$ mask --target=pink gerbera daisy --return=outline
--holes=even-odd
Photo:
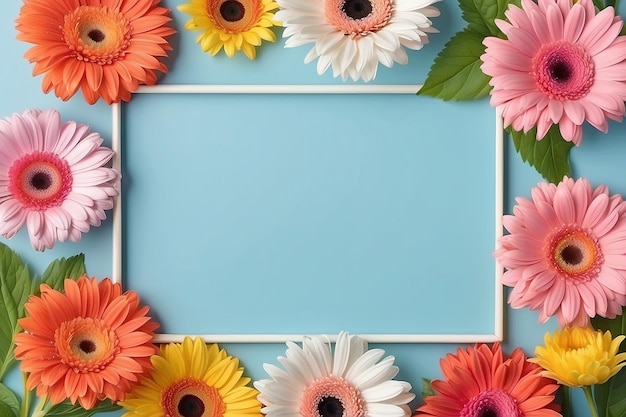
[[[510,356],[503,354],[500,343],[496,343],[491,346],[481,344],[465,349],[459,348],[456,354],[449,354],[439,362],[445,379],[432,381],[432,387],[438,394],[425,397],[425,404],[417,409],[414,416],[461,417],[560,417],[559,408],[554,402],[558,384],[548,378],[541,376],[542,368],[529,362],[520,348],[515,349]]]
[[[508,301],[513,308],[528,307],[532,310],[539,310],[539,320],[542,324],[555,314],[561,326],[573,325],[586,326],[590,317],[599,316],[613,318],[620,314],[626,301],[626,203],[620,195],[610,195],[606,186],[592,187],[586,179],[575,180],[566,177],[558,185],[542,183],[532,190],[532,201],[518,196],[513,215],[505,215],[502,222],[509,233],[499,239],[499,245],[494,254],[497,260],[507,269],[502,278],[502,283],[513,288]]]
[[[56,241],[76,241],[93,226],[99,226],[105,217],[105,210],[112,209],[118,190],[119,176],[116,170],[105,166],[115,154],[111,149],[100,146],[103,140],[98,133],[89,133],[89,126],[71,121],[62,123],[60,115],[56,110],[51,109],[46,111],[28,110],[0,120],[0,235],[10,239],[26,224],[32,246],[39,251],[52,248]]]
[[[78,402],[84,408],[89,409],[105,398],[115,401],[123,400],[141,374],[152,369],[151,356],[157,353],[157,348],[152,342],[158,324],[146,316],[150,308],[140,305],[138,295],[133,291],[122,292],[121,285],[112,283],[110,279],[97,280],[83,276],[76,281],[65,279],[63,293],[42,283],[40,296],[31,296],[25,306],[27,317],[20,319],[19,324],[25,330],[15,337],[15,357],[21,361],[21,370],[29,374],[25,385],[28,390],[36,389],[37,395],[41,397],[46,396],[53,405],[68,399],[74,404]]]
[[[518,131],[526,132],[537,126],[537,140],[542,139],[553,124],[558,124],[563,139],[579,145],[582,139],[582,126],[585,120],[601,131],[608,132],[608,119],[622,121],[625,112],[626,88],[626,37],[619,35],[623,25],[622,19],[616,15],[613,7],[608,7],[596,13],[592,0],[537,0],[522,0],[520,8],[511,4],[505,14],[509,21],[496,20],[497,25],[507,37],[506,40],[493,37],[486,37],[483,42],[486,47],[481,68],[484,73],[492,77],[491,105],[502,107],[505,126],[509,126]]]

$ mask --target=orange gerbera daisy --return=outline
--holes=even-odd
[[[172,48],[166,39],[177,31],[166,25],[170,22],[169,9],[157,6],[160,0],[25,0],[16,23],[17,39],[36,45],[25,53],[24,57],[35,64],[33,71],[34,76],[45,74],[42,85],[43,91],[48,94],[53,89],[55,95],[65,101],[71,98],[80,88],[86,101],[92,105],[100,98],[109,103],[130,100],[131,95],[141,84],[154,85],[157,80],[157,71],[167,73],[167,67],[161,60]]]
[[[466,349],[459,348],[456,355],[448,354],[440,363],[445,380],[432,380],[432,387],[438,394],[425,397],[425,404],[415,411],[414,417],[430,415],[440,417],[478,417],[483,416],[506,417],[560,417],[558,405],[554,403],[555,393],[559,386],[553,380],[541,376],[542,368],[529,362],[520,348],[515,349],[510,356],[503,355],[500,343],[494,343],[491,347],[483,343]]]
[[[107,398],[113,401],[122,400],[131,389],[131,383],[137,381],[139,375],[152,369],[150,357],[158,351],[152,341],[158,324],[147,317],[148,307],[140,306],[138,295],[130,290],[122,294],[121,285],[112,283],[108,278],[100,281],[85,275],[76,281],[65,279],[64,294],[42,283],[40,296],[31,296],[25,306],[27,317],[18,320],[24,331],[15,337],[15,358],[21,361],[21,370],[30,374],[26,384],[28,391],[36,388],[38,397],[47,395],[53,405],[68,399],[74,404],[78,401],[86,410],[92,408],[101,400]]]

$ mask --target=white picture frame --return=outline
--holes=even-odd
[[[136,94],[411,94],[415,95],[421,86],[417,85],[159,85],[140,87]],[[370,343],[489,343],[503,340],[504,326],[504,301],[501,277],[504,269],[493,260],[495,264],[493,312],[493,331],[483,334],[470,333],[466,334],[358,334]],[[300,341],[305,334],[177,334],[163,333],[156,336],[156,343],[180,342],[185,336],[199,336],[208,341],[218,343],[283,343],[287,341]],[[494,110],[494,136],[495,158],[493,168],[495,172],[494,197],[495,207],[493,207],[495,228],[494,245],[502,233],[503,198],[504,154],[503,150],[504,132],[499,112]],[[112,271],[112,281],[123,284],[123,235],[122,208],[124,195],[119,195],[112,212],[113,244]],[[123,140],[123,104],[118,103],[111,105],[112,117],[112,149],[117,153],[113,163],[115,168],[121,171],[123,155],[121,149]]]

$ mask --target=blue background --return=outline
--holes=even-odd
[[[463,109],[467,123],[446,123],[455,106],[412,94],[396,95],[221,95],[139,94],[125,107],[122,157],[124,185],[124,284],[140,293],[147,304],[166,308],[155,308],[164,333],[285,333],[290,334],[337,333],[344,328],[356,333],[399,334],[494,334],[494,261],[492,257],[495,203],[494,136],[495,112],[477,102]],[[419,322],[413,317],[426,315],[447,303],[447,313]],[[449,152],[450,143],[443,138],[455,138],[455,152]],[[480,293],[482,298],[466,297],[466,293]],[[435,245],[449,250],[433,251]]]
[[[195,277],[176,288],[191,297],[195,280],[207,279],[209,268],[219,268],[218,273],[244,275],[249,271],[235,260],[229,265],[203,265],[204,249],[223,250],[226,244],[233,248],[241,234],[253,227],[266,226],[277,218],[267,212],[279,206],[293,216],[299,206],[308,208],[307,219],[329,205],[339,213],[333,228],[322,228],[319,236],[312,236],[317,224],[308,225],[304,233],[313,239],[328,238],[329,247],[302,238],[299,250],[282,245],[282,250],[294,250],[292,261],[281,265],[287,283],[300,290],[319,274],[337,274],[336,265],[352,268],[345,274],[361,299],[362,312],[393,309],[400,297],[402,324],[392,320],[373,323],[371,317],[356,317],[347,328],[335,321],[335,314],[308,322],[304,329],[284,311],[278,320],[291,332],[348,330],[354,333],[372,332],[368,326],[402,332],[414,324],[418,331],[490,330],[491,310],[479,308],[493,304],[491,262],[480,262],[477,270],[463,274],[470,251],[479,250],[479,257],[491,258],[494,232],[468,233],[477,223],[461,217],[468,211],[485,215],[478,224],[493,227],[489,217],[493,212],[493,195],[467,183],[468,172],[491,179],[493,140],[493,116],[487,99],[469,103],[446,103],[422,97],[326,97],[290,97],[287,102],[272,102],[276,98],[226,97],[219,103],[204,98],[149,96],[137,95],[127,109],[131,122],[125,126],[125,134],[135,133],[138,140],[128,144],[126,167],[147,168],[143,173],[158,172],[158,181],[143,182],[142,170],[125,172],[125,199],[130,200],[125,219],[138,220],[144,191],[148,208],[144,221],[171,243],[182,229],[191,227],[175,206],[168,206],[170,198],[189,198],[205,192],[200,176],[213,177],[225,173],[238,179],[239,191],[226,186],[211,191],[220,196],[220,204],[209,208],[208,222],[232,208],[225,197],[256,204],[254,225],[243,225],[230,237],[223,224],[213,224],[222,239],[218,246],[202,233],[191,242],[188,233],[180,236],[182,251],[169,254],[177,263],[166,262],[160,267],[175,266]],[[163,3],[170,8],[179,34],[172,39],[175,50],[169,63],[170,73],[162,79],[162,83],[239,84],[343,84],[328,73],[318,77],[314,64],[302,63],[309,47],[284,49],[282,40],[262,45],[254,62],[239,54],[234,58],[208,56],[194,43],[195,33],[186,33],[181,27],[188,17],[174,9],[178,2],[170,0]],[[111,109],[104,103],[88,106],[80,95],[66,103],[41,92],[41,77],[31,77],[32,66],[22,56],[29,46],[15,39],[14,21],[22,2],[13,0],[0,3],[0,40],[3,54],[0,66],[0,117],[34,107],[58,109],[65,118],[87,123],[111,144]],[[231,310],[216,313],[209,310],[193,317],[181,309],[184,318],[167,318],[188,301],[173,304],[158,297],[169,296],[177,280],[157,280],[156,285],[138,276],[149,270],[156,247],[143,253],[137,248],[146,243],[140,232],[127,236],[131,256],[152,256],[144,262],[128,263],[126,284],[137,291],[163,323],[167,332],[211,332],[212,328],[197,328],[210,324],[218,327],[231,314],[253,319],[261,308],[293,304],[293,289],[258,287],[257,299],[238,299],[240,287],[222,284],[205,300],[230,299]],[[359,206],[401,196],[403,204],[416,204],[419,196],[408,184],[426,186],[426,201],[433,191],[438,201],[430,202],[456,223],[449,229],[445,222],[425,220],[434,241],[420,242],[409,234],[378,260],[365,258],[363,246],[337,255],[337,249],[346,243],[323,236],[340,225],[346,229],[331,238],[362,233],[365,223],[379,234],[392,231],[395,238],[402,227],[397,218],[411,220],[410,212],[393,213],[394,218],[381,218],[384,206],[377,206],[355,218],[341,218],[356,200]],[[174,181],[166,192],[149,192],[171,180],[167,167],[172,160],[142,157],[142,149],[161,147],[177,153],[187,149],[178,145],[189,133],[207,137],[218,127],[229,132],[251,121],[255,124],[255,136],[238,135],[246,141],[222,147],[222,156],[245,155],[240,166],[220,165],[225,160],[207,151],[204,170],[192,174],[188,181]],[[609,136],[586,129],[582,147],[572,150],[573,176],[586,176],[594,185],[607,184],[612,192],[626,194],[622,156],[626,154],[623,125],[611,123]],[[80,242],[57,244],[52,251],[34,252],[24,231],[7,243],[30,264],[34,273],[41,273],[50,260],[85,252],[90,276],[111,276],[111,220],[85,234]],[[412,244],[420,246],[444,271],[440,277],[449,291],[430,303],[410,291],[393,291],[379,297],[382,286],[374,290],[364,286],[359,276],[369,270],[369,285],[374,286],[385,273],[391,259],[398,254],[397,272],[416,275],[419,267],[397,251],[409,251]],[[437,52],[463,24],[455,1],[438,2],[442,14],[433,23],[442,33],[430,35],[431,43],[421,51],[409,51],[409,65],[380,68],[375,84],[421,84]],[[411,382],[419,405],[421,378],[439,378],[439,359],[460,347],[454,344],[404,344],[377,344],[396,358],[400,379]],[[538,326],[535,312],[505,309],[505,350],[520,346],[530,355],[545,333],[557,327],[554,321]],[[505,212],[510,212],[516,196],[528,196],[541,177],[519,159],[507,137],[505,141]],[[285,344],[225,344],[228,353],[239,357],[250,378],[264,379],[263,362],[276,363],[276,357],[285,353]],[[340,106],[346,114],[338,122],[349,132],[351,119],[382,130],[360,142],[358,137],[346,135],[335,141],[323,136],[326,128],[313,113],[327,106],[334,113]],[[157,122],[165,119],[180,106],[189,117],[165,139]],[[277,254],[259,243],[246,248],[256,269]],[[428,153],[425,171],[410,162],[434,142],[444,145],[435,165]],[[375,194],[351,187],[358,173],[377,186]],[[320,261],[305,269],[301,263],[307,244],[312,244]],[[290,228],[280,229],[277,239],[293,240],[293,225],[298,224],[291,218]],[[256,186],[279,180],[277,187],[255,197]],[[310,182],[307,189],[281,174],[287,171]],[[238,120],[221,127],[221,112],[237,114]],[[311,199],[309,193],[322,185],[326,201]],[[576,417],[588,415],[578,392]],[[427,276],[410,284],[429,286],[433,281]],[[279,163],[268,170],[268,158],[274,152]],[[293,199],[278,201],[287,189],[294,192]],[[317,143],[298,139],[310,131],[309,139],[322,137]],[[190,252],[197,251],[192,263],[183,262]],[[149,163],[156,163],[162,171],[149,171]],[[264,108],[251,119],[252,108]],[[245,256],[231,250],[223,256]],[[373,165],[377,154],[383,162],[380,166]],[[218,135],[211,150],[224,138]],[[385,123],[371,122],[376,115]],[[313,219],[325,226],[326,218]],[[289,274],[304,273],[304,279]],[[145,129],[156,129],[156,137]],[[346,199],[345,192],[357,194]],[[151,200],[159,196],[159,206]]]

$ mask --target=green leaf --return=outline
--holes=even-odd
[[[504,13],[510,4],[520,5],[521,0],[459,0],[459,5],[463,13],[462,17],[468,24],[468,29],[484,36],[490,36],[502,37],[502,33],[496,25],[494,19],[505,19]]]
[[[436,393],[432,387],[431,382],[431,380],[424,378],[422,378],[422,396],[424,397],[436,395]]]
[[[20,407],[20,403],[17,397],[14,392],[9,389],[6,385],[0,383],[0,403],[8,407],[12,412],[15,416],[19,415]],[[4,416],[7,414],[1,413],[2,409],[0,405],[0,416]]]
[[[609,379],[606,383],[594,386],[594,396],[600,417],[626,417],[626,387],[626,374],[623,370]]]
[[[54,261],[47,267],[42,276],[42,283],[48,284],[52,288],[62,292],[64,285],[64,280],[68,278],[76,280],[77,279],[86,273],[84,254],[80,254],[69,258],[61,258]]]
[[[601,10],[605,8],[604,1],[602,0],[593,0],[593,4],[599,9]]]
[[[15,362],[13,354],[14,337],[20,330],[17,320],[25,316],[24,304],[33,292],[34,288],[27,266],[16,253],[7,246],[0,243],[0,382],[6,372]]]
[[[610,319],[598,316],[592,318],[591,323],[594,328],[598,330],[606,331],[610,331],[612,336],[615,337],[619,335],[626,335],[626,307],[622,309],[622,314],[613,319]],[[620,352],[626,352],[626,343],[622,342],[620,346]]]
[[[511,136],[516,150],[519,154],[524,162],[528,163],[532,166],[541,174],[543,178],[552,183],[557,183],[561,181],[565,175],[570,175],[569,155],[569,151],[575,145],[571,142],[565,141],[560,133],[558,125],[554,124],[549,130],[544,138],[540,140],[536,140],[536,128],[531,129],[528,133],[519,132],[509,128],[507,130]]]
[[[417,94],[430,96],[446,100],[468,100],[480,98],[486,96],[491,90],[489,83],[490,77],[484,74],[480,68],[482,64],[480,57],[485,52],[485,47],[482,43],[482,35],[466,30],[455,34],[439,53],[430,69],[424,84]]]
[[[97,413],[106,412],[110,412],[120,410],[121,406],[114,404],[109,400],[102,401],[94,408],[86,410],[78,405],[74,405],[67,401],[52,406],[45,414],[46,417],[90,417]]]
[[[3,400],[0,400],[0,416],[5,417],[17,417],[18,415],[13,410],[13,409],[6,404],[1,401]]]

